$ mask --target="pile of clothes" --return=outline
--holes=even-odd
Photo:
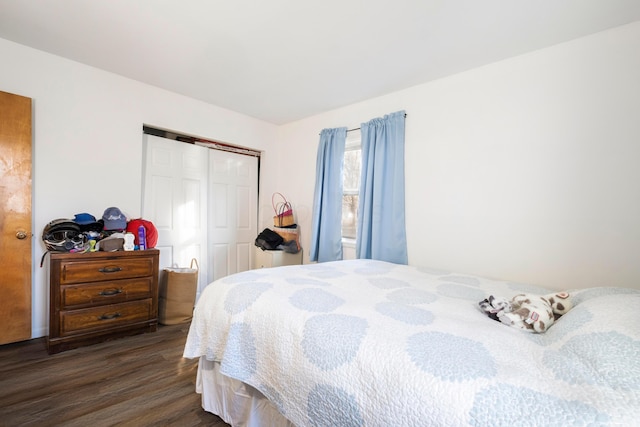
[[[152,222],[141,218],[129,220],[125,214],[117,207],[109,207],[104,212],[101,219],[96,219],[96,217],[88,213],[77,213],[73,219],[62,218],[54,220],[48,223],[43,230],[42,239],[48,251],[77,253],[81,252],[131,250],[142,250],[156,247],[158,237],[158,231]]]

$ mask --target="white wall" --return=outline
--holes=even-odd
[[[0,39],[0,90],[34,98],[33,257],[33,337],[47,335],[48,292],[45,275],[38,265],[44,248],[40,240],[41,230],[49,220],[87,211],[99,217],[107,206],[118,206],[133,217],[138,216],[141,202],[141,129],[142,123],[263,150],[261,164],[260,227],[271,225],[271,193],[280,190],[293,202],[305,250],[309,244],[316,151],[320,129],[339,126],[358,127],[361,122],[401,109],[407,111],[406,147],[407,211],[409,262],[498,278],[535,283],[559,289],[590,286],[615,285],[640,288],[640,166],[640,23],[636,23],[298,121],[278,128],[270,124]]]
[[[640,22],[628,25],[343,108],[280,127],[278,191],[285,193],[294,204],[302,230],[302,245],[309,248],[311,210],[315,177],[315,159],[320,129],[342,126],[358,127],[361,122],[402,109],[407,110],[406,143],[406,211],[409,263],[564,289],[592,286],[640,286]]]
[[[99,218],[108,206],[117,206],[134,218],[140,215],[141,201],[142,125],[146,124],[266,151],[274,142],[277,130],[276,126],[226,110],[55,56],[0,39],[0,90],[32,98],[34,115],[33,192],[33,337],[48,335],[48,289],[44,270],[38,266],[45,249],[40,238],[45,224],[54,218],[73,218],[75,213],[88,212]],[[263,171],[269,171],[269,153],[262,160]],[[264,182],[269,183],[268,172]]]

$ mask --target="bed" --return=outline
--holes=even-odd
[[[553,291],[535,286],[371,260],[354,260],[254,270],[229,276],[207,285],[196,305],[184,351],[185,358],[199,358],[196,391],[202,394],[202,406],[233,425],[262,426],[570,426],[628,426],[640,423],[640,290],[610,287],[593,288],[571,291],[574,307],[543,334],[529,333],[494,321],[481,312],[477,303],[489,295],[511,296],[523,292],[545,295]]]

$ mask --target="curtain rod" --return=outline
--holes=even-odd
[[[362,129],[359,127],[357,128],[349,129],[345,132],[350,132]],[[407,116],[406,112],[404,115],[405,119]],[[320,133],[319,134],[320,136]]]

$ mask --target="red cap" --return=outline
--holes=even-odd
[[[139,245],[138,234],[138,229],[140,225],[144,226],[146,235],[146,249],[154,248],[156,246],[158,238],[158,233],[156,228],[152,222],[140,218],[138,219],[134,219],[129,221],[127,225],[127,232],[131,232],[135,236],[134,243],[135,245]]]

